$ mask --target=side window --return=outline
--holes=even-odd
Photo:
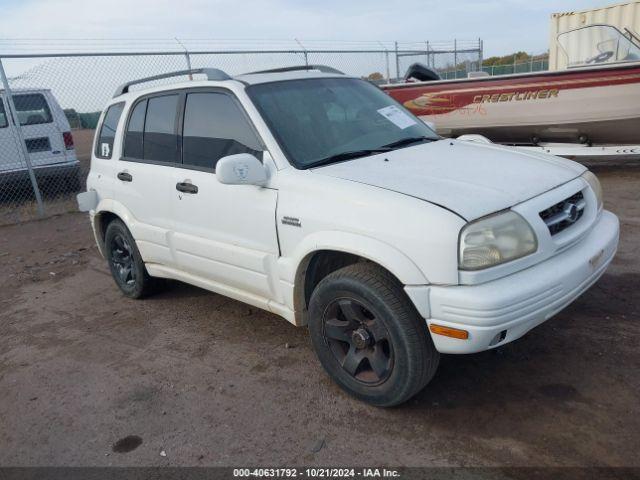
[[[124,152],[122,156],[132,158],[139,159],[143,159],[143,135],[145,118],[147,106],[147,100],[144,100],[136,104],[130,116],[124,142]]]
[[[20,95],[14,95],[13,98],[20,125],[24,126],[48,123],[52,123],[52,115],[46,100],[42,94],[24,94]]]
[[[7,118],[6,113],[4,107],[2,98],[0,98],[0,128],[4,128],[8,126]]]
[[[224,156],[241,153],[250,153],[261,159],[262,154],[260,142],[238,104],[228,95],[217,93],[189,93],[186,100],[183,131],[183,164],[194,166],[214,169],[218,160]]]
[[[179,162],[178,137],[176,134],[176,122],[177,110],[179,95],[167,95],[165,96],[152,97],[147,100],[148,103],[145,122],[143,144],[143,159],[148,160],[167,162]]]
[[[117,127],[120,118],[124,107],[124,103],[119,103],[110,106],[105,114],[104,119],[100,128],[95,155],[99,158],[108,159],[112,157],[113,145]]]

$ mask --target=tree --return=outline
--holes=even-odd
[[[490,57],[483,59],[483,66],[502,65],[511,65],[515,63],[519,63],[528,61],[533,60],[542,60],[548,58],[548,53],[532,56],[523,51],[519,51],[507,55],[501,56],[496,56]]]

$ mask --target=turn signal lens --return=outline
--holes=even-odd
[[[459,329],[432,324],[428,327],[432,333],[445,336],[464,340],[468,339],[469,335],[467,331]]]

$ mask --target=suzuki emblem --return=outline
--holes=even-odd
[[[564,204],[563,209],[564,212],[567,216],[567,221],[570,223],[574,223],[578,219],[579,211],[577,206],[573,203],[568,202]]]

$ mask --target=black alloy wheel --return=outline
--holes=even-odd
[[[439,362],[439,356],[427,328],[426,320],[421,317],[405,292],[402,284],[390,273],[378,265],[368,262],[361,262],[344,267],[329,274],[320,281],[311,294],[308,310],[308,326],[313,347],[324,369],[335,382],[348,393],[373,405],[388,407],[402,403],[420,391],[433,378]]]
[[[126,285],[133,286],[136,280],[135,276],[134,265],[133,252],[131,247],[125,238],[121,234],[117,234],[113,237],[113,241],[111,247],[111,261],[113,269],[117,272],[117,275],[121,283]]]
[[[141,298],[149,294],[154,290],[156,283],[149,275],[133,238],[130,232],[121,220],[115,219],[108,224],[105,234],[104,251],[113,277],[120,290],[127,296],[131,298]]]
[[[342,298],[331,302],[325,311],[323,322],[323,332],[325,340],[334,356],[344,370],[356,380],[367,385],[375,385],[384,382],[392,371],[393,363],[393,350],[389,340],[389,333],[383,322],[373,314],[370,307],[353,298]]]

